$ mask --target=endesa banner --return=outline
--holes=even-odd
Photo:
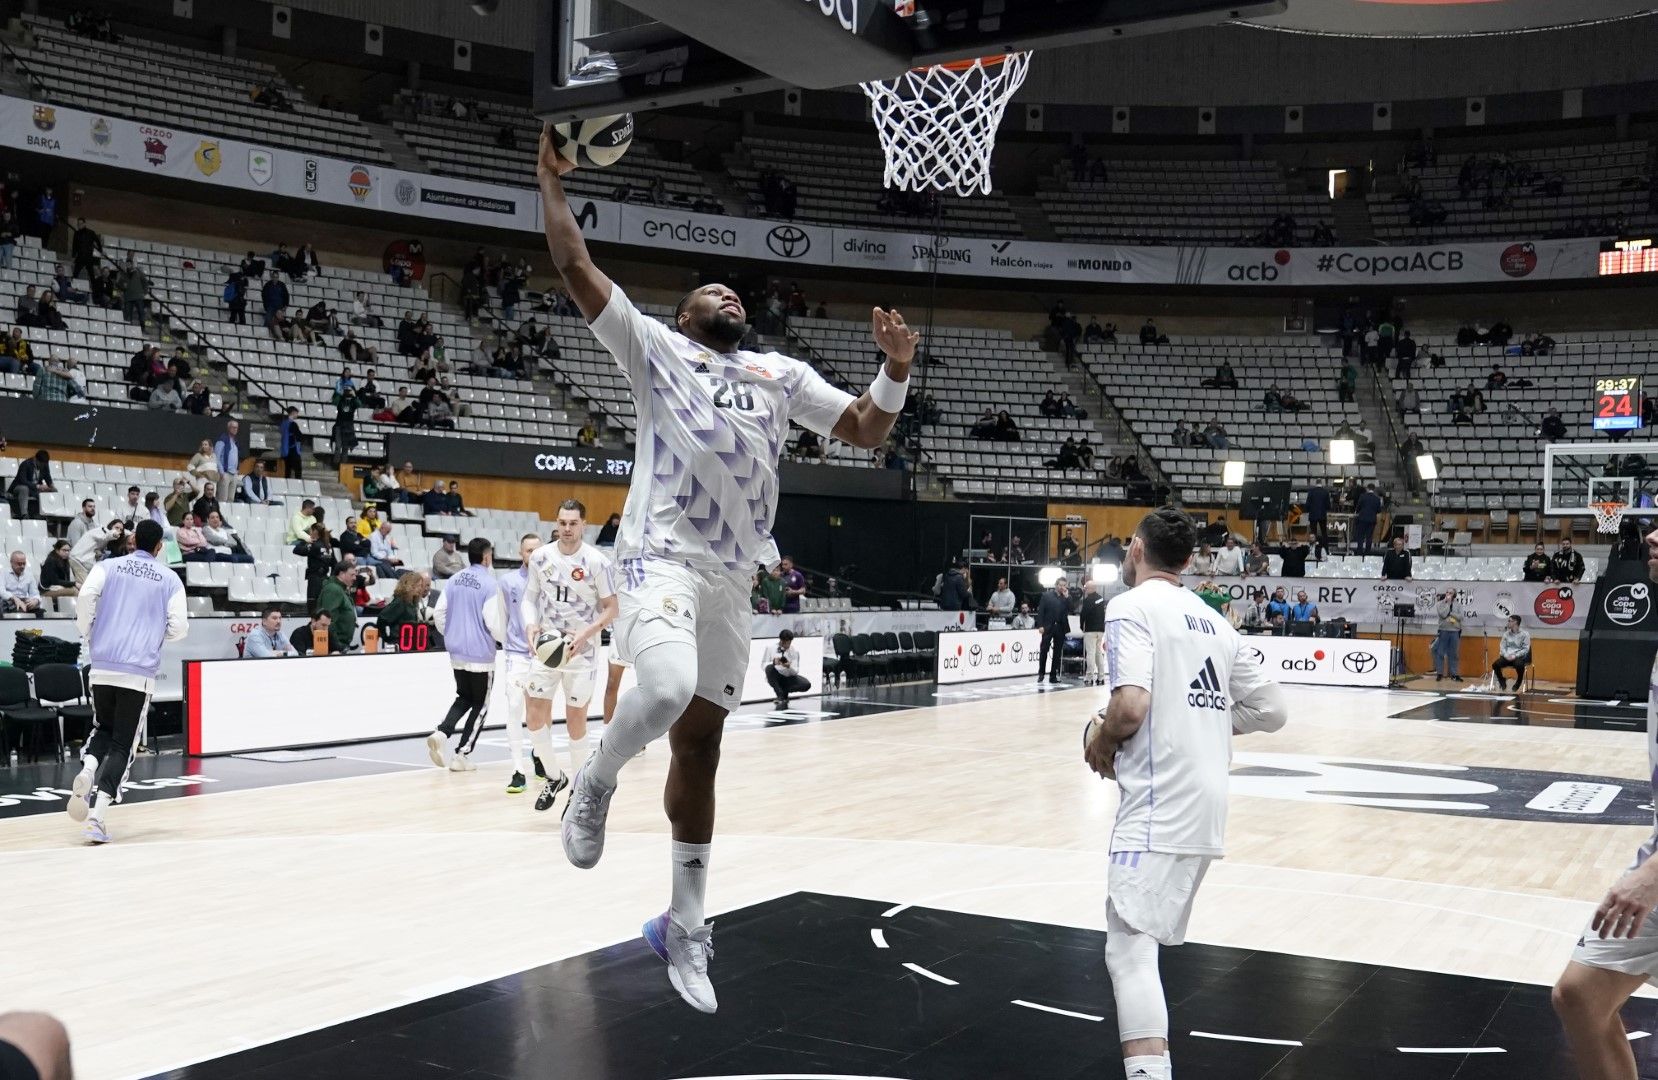
[[[1241,605],[1249,588],[1266,587],[1269,597],[1280,585],[1293,604],[1298,591],[1304,590],[1324,621],[1340,617],[1359,624],[1396,625],[1395,604],[1414,604],[1416,614],[1405,622],[1409,632],[1431,632],[1437,625],[1436,602],[1449,589],[1457,590],[1453,605],[1465,628],[1486,628],[1494,632],[1504,626],[1509,615],[1519,615],[1526,629],[1555,628],[1578,630],[1584,628],[1594,583],[1556,584],[1521,582],[1447,581],[1257,577],[1212,579]],[[1195,575],[1185,575],[1186,585],[1195,587],[1201,579]]]
[[[936,660],[936,682],[941,685],[963,683],[1018,676],[1035,677],[1039,666],[1041,633],[1035,630],[1002,630],[998,631],[967,631],[940,635]]]
[[[1393,645],[1385,639],[1334,639],[1267,636],[1244,636],[1241,645],[1243,650],[1253,654],[1269,675],[1281,683],[1339,686],[1388,687]]]
[[[820,267],[893,272],[937,272],[950,276],[1088,283],[1296,288],[1367,285],[1395,286],[1589,278],[1599,276],[1601,238],[1358,248],[1145,247],[1075,244],[845,228],[705,214],[572,195],[571,205],[584,234],[591,239],[633,246]],[[0,95],[0,145],[182,180],[442,221],[467,223],[541,234],[539,195],[526,168],[523,187],[485,183],[411,172],[365,162],[331,158]]]

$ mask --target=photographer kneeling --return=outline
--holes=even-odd
[[[798,650],[793,647],[793,632],[785,629],[780,631],[777,650],[765,669],[766,679],[777,695],[776,704],[779,710],[788,708],[790,695],[805,693],[812,687],[810,681],[798,674],[799,666]]]

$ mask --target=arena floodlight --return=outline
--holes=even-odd
[[[1223,462],[1222,475],[1222,482],[1225,487],[1242,487],[1245,481],[1246,462],[1242,460],[1229,460]]]
[[[1329,463],[1338,466],[1347,466],[1356,464],[1356,444],[1354,440],[1348,439],[1335,439],[1329,443]]]
[[[1439,477],[1436,461],[1432,455],[1424,453],[1415,457],[1414,461],[1419,477],[1425,481],[1436,481]]]
[[[1107,585],[1115,583],[1120,578],[1120,570],[1117,565],[1109,563],[1095,563],[1091,569],[1091,580],[1098,585]]]
[[[1063,569],[1057,566],[1045,566],[1038,571],[1038,582],[1044,588],[1051,588],[1066,575]]]

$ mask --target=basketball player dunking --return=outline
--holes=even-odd
[[[778,499],[777,464],[790,422],[868,450],[884,444],[902,408],[918,337],[897,313],[873,312],[873,332],[886,361],[870,389],[857,399],[827,384],[810,366],[784,355],[741,351],[747,315],[737,293],[723,285],[704,285],[680,300],[672,329],[638,311],[623,292],[593,265],[559,177],[573,166],[558,155],[544,130],[537,169],[548,248],[572,298],[629,381],[638,422],[637,458],[616,546],[622,586],[616,648],[634,664],[638,684],[620,698],[614,721],[575,780],[561,830],[566,856],[579,868],[593,867],[602,855],[607,813],[620,770],[646,744],[667,733],[672,754],[663,802],[672,827],[672,887],[670,908],[644,926],[646,940],[668,966],[670,981],[689,1004],[712,1013],[717,1002],[707,971],[712,927],[704,924],[704,896],[714,817],[714,791],[724,717],[738,704],[749,657],[751,572],[756,563],[775,567],[781,558],[770,532]]]
[[[1636,1080],[1637,1063],[1619,1011],[1628,998],[1646,982],[1658,983],[1658,920],[1652,916],[1658,900],[1658,809],[1653,834],[1637,849],[1632,864],[1605,895],[1574,950],[1570,962],[1553,989],[1553,1004],[1561,1019],[1583,1080]],[[1658,807],[1658,662],[1656,658],[1649,679],[1646,740],[1655,803]],[[1658,529],[1645,535],[1649,579],[1658,583]]]
[[[1159,945],[1182,944],[1195,896],[1212,859],[1223,857],[1232,734],[1281,728],[1287,715],[1281,692],[1227,621],[1180,583],[1179,574],[1196,548],[1197,529],[1183,512],[1167,507],[1143,518],[1123,562],[1123,580],[1131,589],[1109,601],[1104,631],[1111,693],[1098,730],[1084,754],[1094,772],[1118,780],[1120,799],[1110,847],[1105,958],[1113,989],[1128,1080],[1169,1080],[1168,1013],[1158,966]]]

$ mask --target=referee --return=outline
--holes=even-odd
[[[454,669],[456,696],[444,720],[426,739],[433,763],[455,772],[476,770],[469,757],[482,730],[491,694],[497,644],[506,639],[506,617],[497,598],[501,589],[492,569],[492,546],[488,540],[477,536],[467,544],[469,566],[446,581],[432,620],[442,635]],[[448,741],[463,717],[467,719],[458,744],[452,753]]]
[[[117,801],[135,752],[137,733],[145,722],[164,643],[184,639],[188,626],[185,591],[178,575],[156,559],[163,542],[162,526],[148,519],[139,522],[134,532],[135,550],[130,554],[103,560],[93,567],[82,586],[77,605],[77,623],[82,639],[89,643],[93,716],[93,729],[84,752],[82,769],[73,780],[67,811],[72,820],[86,822],[84,837],[95,844],[108,843],[111,838],[103,820],[109,804]]]

